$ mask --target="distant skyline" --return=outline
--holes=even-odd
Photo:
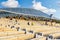
[[[0,8],[11,8],[9,7],[14,8],[19,8],[17,7],[24,8],[32,8],[38,10],[39,10],[48,14],[52,14],[53,12],[54,17],[59,18],[60,20],[60,0],[0,0]]]

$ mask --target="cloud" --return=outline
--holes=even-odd
[[[19,1],[13,0],[7,0],[9,1],[5,1],[1,3],[3,5],[1,6],[10,7],[19,7],[20,6],[18,2]]]
[[[60,6],[60,1],[57,2],[58,6]]]
[[[33,8],[37,10],[39,10],[45,13],[50,13],[51,14],[56,12],[56,10],[51,8],[50,9],[41,5],[43,4],[40,2],[36,2],[36,0],[34,0],[32,1],[33,5]]]

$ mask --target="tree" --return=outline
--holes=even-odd
[[[53,21],[52,18],[53,14],[50,14],[50,18],[51,26]]]

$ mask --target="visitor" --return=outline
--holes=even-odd
[[[32,21],[31,25],[33,26],[34,25]]]
[[[18,32],[20,28],[20,27],[15,28],[17,29]]]
[[[11,26],[11,29],[15,27],[16,26]]]
[[[30,25],[29,21],[27,24]]]

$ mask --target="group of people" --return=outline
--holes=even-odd
[[[28,22],[27,25],[32,25],[33,26],[34,25],[32,21],[32,23]]]

